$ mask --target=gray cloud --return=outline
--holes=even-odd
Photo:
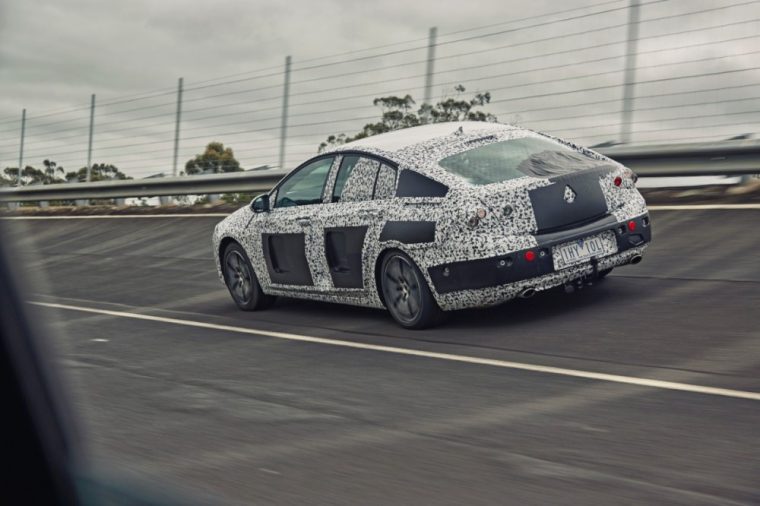
[[[488,0],[476,3],[389,0],[377,2],[291,0],[287,2],[140,0],[130,2],[18,0],[2,3],[0,27],[0,166],[14,165],[18,155],[18,120],[21,108],[29,110],[27,161],[36,164],[44,157],[51,157],[71,168],[84,164],[89,94],[97,93],[95,161],[114,162],[135,176],[170,170],[176,78],[184,75],[187,87],[180,153],[183,161],[214,139],[233,145],[245,167],[276,162],[283,56],[293,54],[294,69],[373,54],[362,52],[309,62],[313,58],[412,40],[377,52],[423,47],[429,26],[440,28],[434,95],[451,94],[453,83],[463,83],[470,91],[491,90],[494,102],[488,109],[504,119],[592,144],[618,137],[621,88],[625,27],[597,30],[626,23],[625,9],[564,23],[549,23],[552,17],[447,36],[454,31],[552,12],[559,4],[547,1]],[[758,131],[760,86],[759,71],[732,72],[756,66],[758,43],[760,8],[757,3],[696,15],[681,14],[743,1],[650,3],[642,7],[641,35],[638,79],[646,81],[712,72],[717,75],[636,85],[635,140],[650,141],[730,135]],[[291,165],[311,153],[328,133],[354,132],[379,112],[371,106],[372,96],[410,92],[418,99],[422,97],[424,48],[380,58],[293,72],[288,160]],[[452,44],[446,41],[538,22],[545,26]],[[238,79],[272,73],[277,75],[193,90],[207,81],[245,72]],[[627,0],[582,10],[603,0],[577,1],[578,14],[627,6]],[[119,98],[163,92],[167,94],[108,106]],[[316,78],[357,71],[363,73],[325,80]],[[559,51],[592,46],[600,47],[546,56]],[[697,43],[702,45],[680,50],[660,50]],[[658,35],[688,30],[692,32],[662,38]],[[72,111],[46,117],[49,112]]]

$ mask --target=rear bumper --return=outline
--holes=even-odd
[[[573,268],[555,270],[552,254],[552,246],[591,236],[607,231],[614,232],[617,243],[618,251],[614,254],[587,262],[586,266],[590,265],[592,274],[598,268],[607,268],[609,262],[604,259],[621,259],[616,266],[629,260],[630,255],[623,254],[632,250],[639,250],[651,241],[651,228],[648,214],[646,213],[632,219],[619,222],[613,217],[609,216],[595,222],[567,231],[549,233],[534,236],[538,244],[535,248],[516,251],[506,255],[467,261],[454,262],[430,267],[428,271],[436,292],[441,295],[464,290],[475,290],[501,286],[554,274],[558,274],[578,270]],[[527,261],[524,254],[528,251],[533,251],[536,255],[533,261]],[[634,231],[629,230],[628,225],[631,221],[635,223]]]

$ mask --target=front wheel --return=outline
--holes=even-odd
[[[410,329],[423,329],[434,325],[441,320],[443,313],[436,303],[422,274],[412,260],[405,254],[395,250],[384,257],[381,267],[381,286],[384,298],[385,304],[392,316],[402,327]]]
[[[238,243],[231,243],[224,251],[222,262],[225,282],[232,297],[238,307],[243,310],[250,311],[264,309],[272,304],[274,297],[264,294],[246,253]]]

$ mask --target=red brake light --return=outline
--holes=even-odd
[[[531,262],[535,260],[536,256],[535,252],[531,250],[529,250],[525,252],[524,257],[526,261]]]
[[[614,180],[614,185],[618,187],[620,187],[622,183],[622,179],[620,176],[616,176]]]
[[[635,231],[636,227],[636,222],[632,220],[628,222],[627,226],[630,232],[631,230],[631,232]]]

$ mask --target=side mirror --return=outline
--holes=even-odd
[[[263,194],[258,196],[251,202],[250,207],[254,213],[261,213],[270,211],[270,202],[268,194]]]

